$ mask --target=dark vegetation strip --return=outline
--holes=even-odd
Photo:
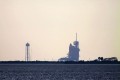
[[[79,62],[71,61],[66,61],[62,62],[58,61],[26,61],[28,62],[24,61],[0,61],[0,64],[120,64],[120,61],[77,61]]]

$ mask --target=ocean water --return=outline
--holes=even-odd
[[[0,65],[0,80],[120,80],[120,65],[116,64],[3,64],[5,65],[1,64]]]

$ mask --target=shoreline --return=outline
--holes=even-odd
[[[0,64],[120,64],[120,61],[77,61],[79,62],[69,61],[62,62],[56,61],[26,61],[28,62],[24,61],[0,61]]]

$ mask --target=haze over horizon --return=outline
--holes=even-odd
[[[76,40],[75,39],[75,34],[77,31],[80,50],[80,60],[93,60],[97,58],[98,57],[117,57],[119,61],[120,59],[120,0],[0,0],[0,61],[15,60],[25,60],[25,45],[28,41],[30,44],[31,56],[31,60],[57,60],[62,57],[66,57],[69,49],[69,44]]]

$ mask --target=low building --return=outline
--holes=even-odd
[[[98,57],[98,59],[93,60],[96,61],[118,61],[117,57],[113,57],[109,58]]]
[[[112,57],[110,58],[104,58],[103,61],[118,61],[117,57]]]

